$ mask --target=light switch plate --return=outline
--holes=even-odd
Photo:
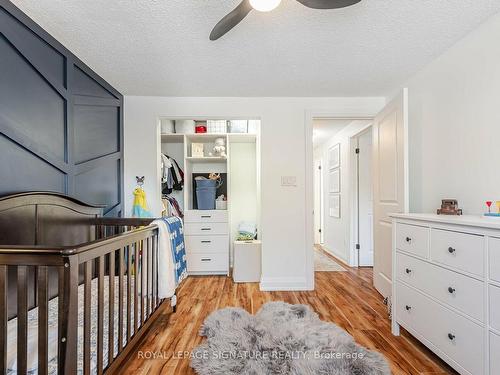
[[[297,177],[295,176],[281,176],[281,186],[297,186]]]

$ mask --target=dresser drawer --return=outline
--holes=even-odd
[[[204,223],[208,222],[217,223],[228,223],[228,212],[225,210],[189,210],[185,212],[184,223]]]
[[[398,280],[405,282],[414,287],[482,322],[484,322],[484,283],[463,275],[406,255],[398,253],[396,259],[396,268]]]
[[[490,279],[495,281],[500,282],[500,239],[490,238],[489,241],[489,269]]]
[[[490,333],[490,352],[489,350],[490,356],[490,375],[495,375],[500,374],[500,355],[499,357],[500,349],[500,336],[497,335],[493,333]]]
[[[194,253],[187,253],[187,265],[188,273],[204,273],[209,272],[218,273],[226,273],[229,268],[229,256],[227,252],[225,253],[204,254]]]
[[[439,263],[479,276],[484,276],[484,245],[485,241],[483,236],[461,233],[443,230],[433,229],[431,233],[431,259]]]
[[[500,332],[500,288],[496,286],[490,285],[489,288],[489,300],[490,322],[490,326]]]
[[[397,223],[396,226],[396,248],[403,251],[411,253],[424,258],[428,258],[429,250],[429,228],[419,226]]]
[[[484,373],[484,329],[478,325],[433,301],[410,287],[398,282],[397,287],[396,313],[398,322],[404,326],[415,331],[424,337],[440,350],[473,375]]]
[[[184,228],[184,232],[186,236],[191,235],[228,235],[229,230],[227,223],[185,223]]]
[[[186,248],[187,252],[194,253],[218,253],[225,252],[229,251],[229,236],[225,235],[214,235],[210,236],[204,235],[186,235],[185,238],[186,244]]]

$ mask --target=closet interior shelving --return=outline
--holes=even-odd
[[[186,249],[188,258],[188,271],[193,275],[218,274],[229,274],[230,265],[232,261],[233,245],[238,233],[238,226],[241,221],[256,222],[259,238],[260,197],[260,120],[254,133],[200,133],[190,134],[168,133],[160,133],[161,152],[175,159],[184,172],[184,189],[180,191],[175,191],[170,195],[176,198],[185,216]],[[227,203],[227,210],[196,210],[196,197],[193,179],[196,174],[220,173],[224,180]],[[224,138],[226,146],[226,157],[214,156],[209,156],[208,152],[212,150],[216,138]],[[193,157],[191,150],[192,143],[204,143],[205,153],[203,157]],[[207,233],[197,232],[203,229],[210,229],[214,235],[209,237]],[[198,242],[217,245],[207,245],[205,250],[200,250]],[[226,233],[223,225],[227,227]]]

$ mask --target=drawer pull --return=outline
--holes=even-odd
[[[410,237],[406,237],[406,242],[411,243],[412,239]]]
[[[202,231],[209,231],[212,229],[210,228],[201,228]]]
[[[211,218],[211,215],[202,215],[201,218]]]
[[[450,333],[448,335],[449,340],[454,341],[456,336]]]
[[[452,254],[456,252],[456,249],[452,248],[454,247],[449,247],[448,250],[449,253]]]
[[[210,261],[213,259],[209,258],[202,258],[201,261],[204,262]]]
[[[405,270],[407,274],[409,274],[413,271],[411,269],[407,268],[405,269],[407,270]]]
[[[203,243],[207,244],[213,242],[209,240],[202,240],[201,243]]]
[[[411,310],[411,306],[407,305],[405,307],[407,311],[410,311]]]
[[[449,293],[451,294],[455,293],[456,289],[451,287],[449,287],[448,290]]]

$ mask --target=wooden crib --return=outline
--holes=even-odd
[[[0,198],[0,374],[26,374],[36,366],[38,374],[67,374],[114,373],[159,314],[163,301],[158,296],[158,227],[151,225],[152,219],[102,218],[102,208],[88,205],[60,194],[35,192],[18,194]]]

